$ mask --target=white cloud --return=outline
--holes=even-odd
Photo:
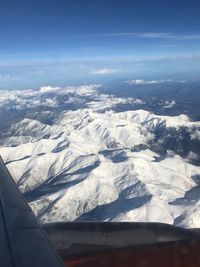
[[[58,105],[58,101],[54,98],[47,98],[45,101],[45,105],[51,107],[57,107]]]
[[[126,81],[126,83],[128,83],[130,85],[141,85],[156,84],[168,82],[172,82],[172,80],[149,80],[138,79],[134,80]]]
[[[130,85],[139,85],[150,84],[154,84],[159,82],[157,81],[153,81],[155,80],[150,81],[140,80],[142,79],[138,79],[129,81],[126,82]]]
[[[181,33],[163,32],[142,32],[138,33],[132,32],[116,32],[114,33],[108,33],[103,36],[107,36],[116,37],[120,36],[138,38],[157,39],[162,39],[179,40],[200,40],[200,33],[191,34],[187,33]]]
[[[41,87],[39,90],[40,93],[49,93],[57,91],[62,88],[59,87],[55,87],[47,86],[45,87]]]
[[[59,96],[62,96],[70,94],[74,95],[74,96],[76,100],[76,96],[82,97],[83,96],[88,96],[93,95],[97,92],[95,91],[102,85],[97,85],[93,84],[95,85],[88,85],[76,87],[53,87],[49,86],[43,87],[37,90],[30,89],[24,90],[1,90],[0,93],[0,108],[4,108],[8,109],[13,108],[17,109],[32,108],[40,106],[46,106],[55,107],[59,105],[59,99],[58,101]],[[53,97],[49,98],[49,93],[53,93],[54,95]]]
[[[192,140],[195,139],[200,140],[200,129],[196,129],[196,130],[192,132],[190,136]]]
[[[182,34],[170,33],[154,32],[148,32],[144,33],[140,33],[135,36],[141,38],[158,39],[166,39],[183,40],[199,40],[200,38],[200,34]]]
[[[170,102],[169,101],[165,101],[165,105],[166,104],[163,108],[167,109],[172,108],[176,105],[176,102],[174,100]]]
[[[118,71],[112,68],[104,67],[106,68],[103,68],[92,71],[92,74],[96,75],[100,75],[113,74],[117,72]]]

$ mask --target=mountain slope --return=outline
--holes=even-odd
[[[116,104],[138,103],[139,99],[129,98],[118,98],[111,95],[100,94],[97,90],[98,86],[88,86],[77,88],[42,88],[37,91],[29,91],[29,97],[25,98],[20,107],[27,115],[9,124],[0,137],[1,146],[0,152],[9,169],[20,189],[25,195],[34,211],[42,222],[81,220],[99,221],[159,221],[187,227],[200,227],[200,214],[198,210],[200,198],[197,193],[200,179],[200,169],[188,155],[184,156],[179,152],[182,145],[180,133],[184,127],[189,136],[189,140],[199,142],[199,135],[200,122],[193,122],[184,114],[172,117],[155,115],[146,110],[113,111]],[[38,97],[47,104],[46,108],[40,111],[35,107],[27,107]],[[73,108],[69,108],[68,103],[78,102],[80,106]],[[174,145],[169,148],[169,139],[176,140],[179,145]],[[17,92],[9,92],[14,94],[19,104],[20,98]],[[52,102],[48,100],[51,96],[56,104],[52,110]],[[6,103],[9,107],[10,94]],[[6,106],[2,104],[2,110]],[[196,151],[188,151],[192,154]]]

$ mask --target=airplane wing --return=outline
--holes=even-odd
[[[136,223],[122,222],[118,223],[112,222],[68,222],[64,223],[43,224],[43,226],[54,246],[65,263],[69,267],[143,267],[200,267],[200,229],[185,229],[161,223]]]
[[[41,227],[32,211],[22,195],[4,164],[2,159],[0,157],[0,266],[5,267],[59,267],[63,266],[63,263],[56,251],[52,247],[45,232]]]

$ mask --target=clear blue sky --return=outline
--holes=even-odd
[[[200,0],[167,0],[73,0],[0,0],[0,89],[34,87],[47,84],[54,85],[61,85],[77,83],[87,83],[125,77],[136,78],[151,78],[159,77],[196,79],[200,73]]]

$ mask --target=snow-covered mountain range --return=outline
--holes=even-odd
[[[157,222],[163,222],[188,227],[200,227],[200,171],[199,162],[200,122],[191,120],[187,115],[170,116],[156,115],[145,109],[145,102],[139,98],[127,97],[119,97],[98,92],[100,85],[90,85],[86,86],[61,88],[57,87],[44,87],[37,90],[0,91],[0,153],[19,187],[25,195],[34,211],[42,222],[69,221],[134,221]],[[123,110],[115,109],[121,104],[139,108]]]

